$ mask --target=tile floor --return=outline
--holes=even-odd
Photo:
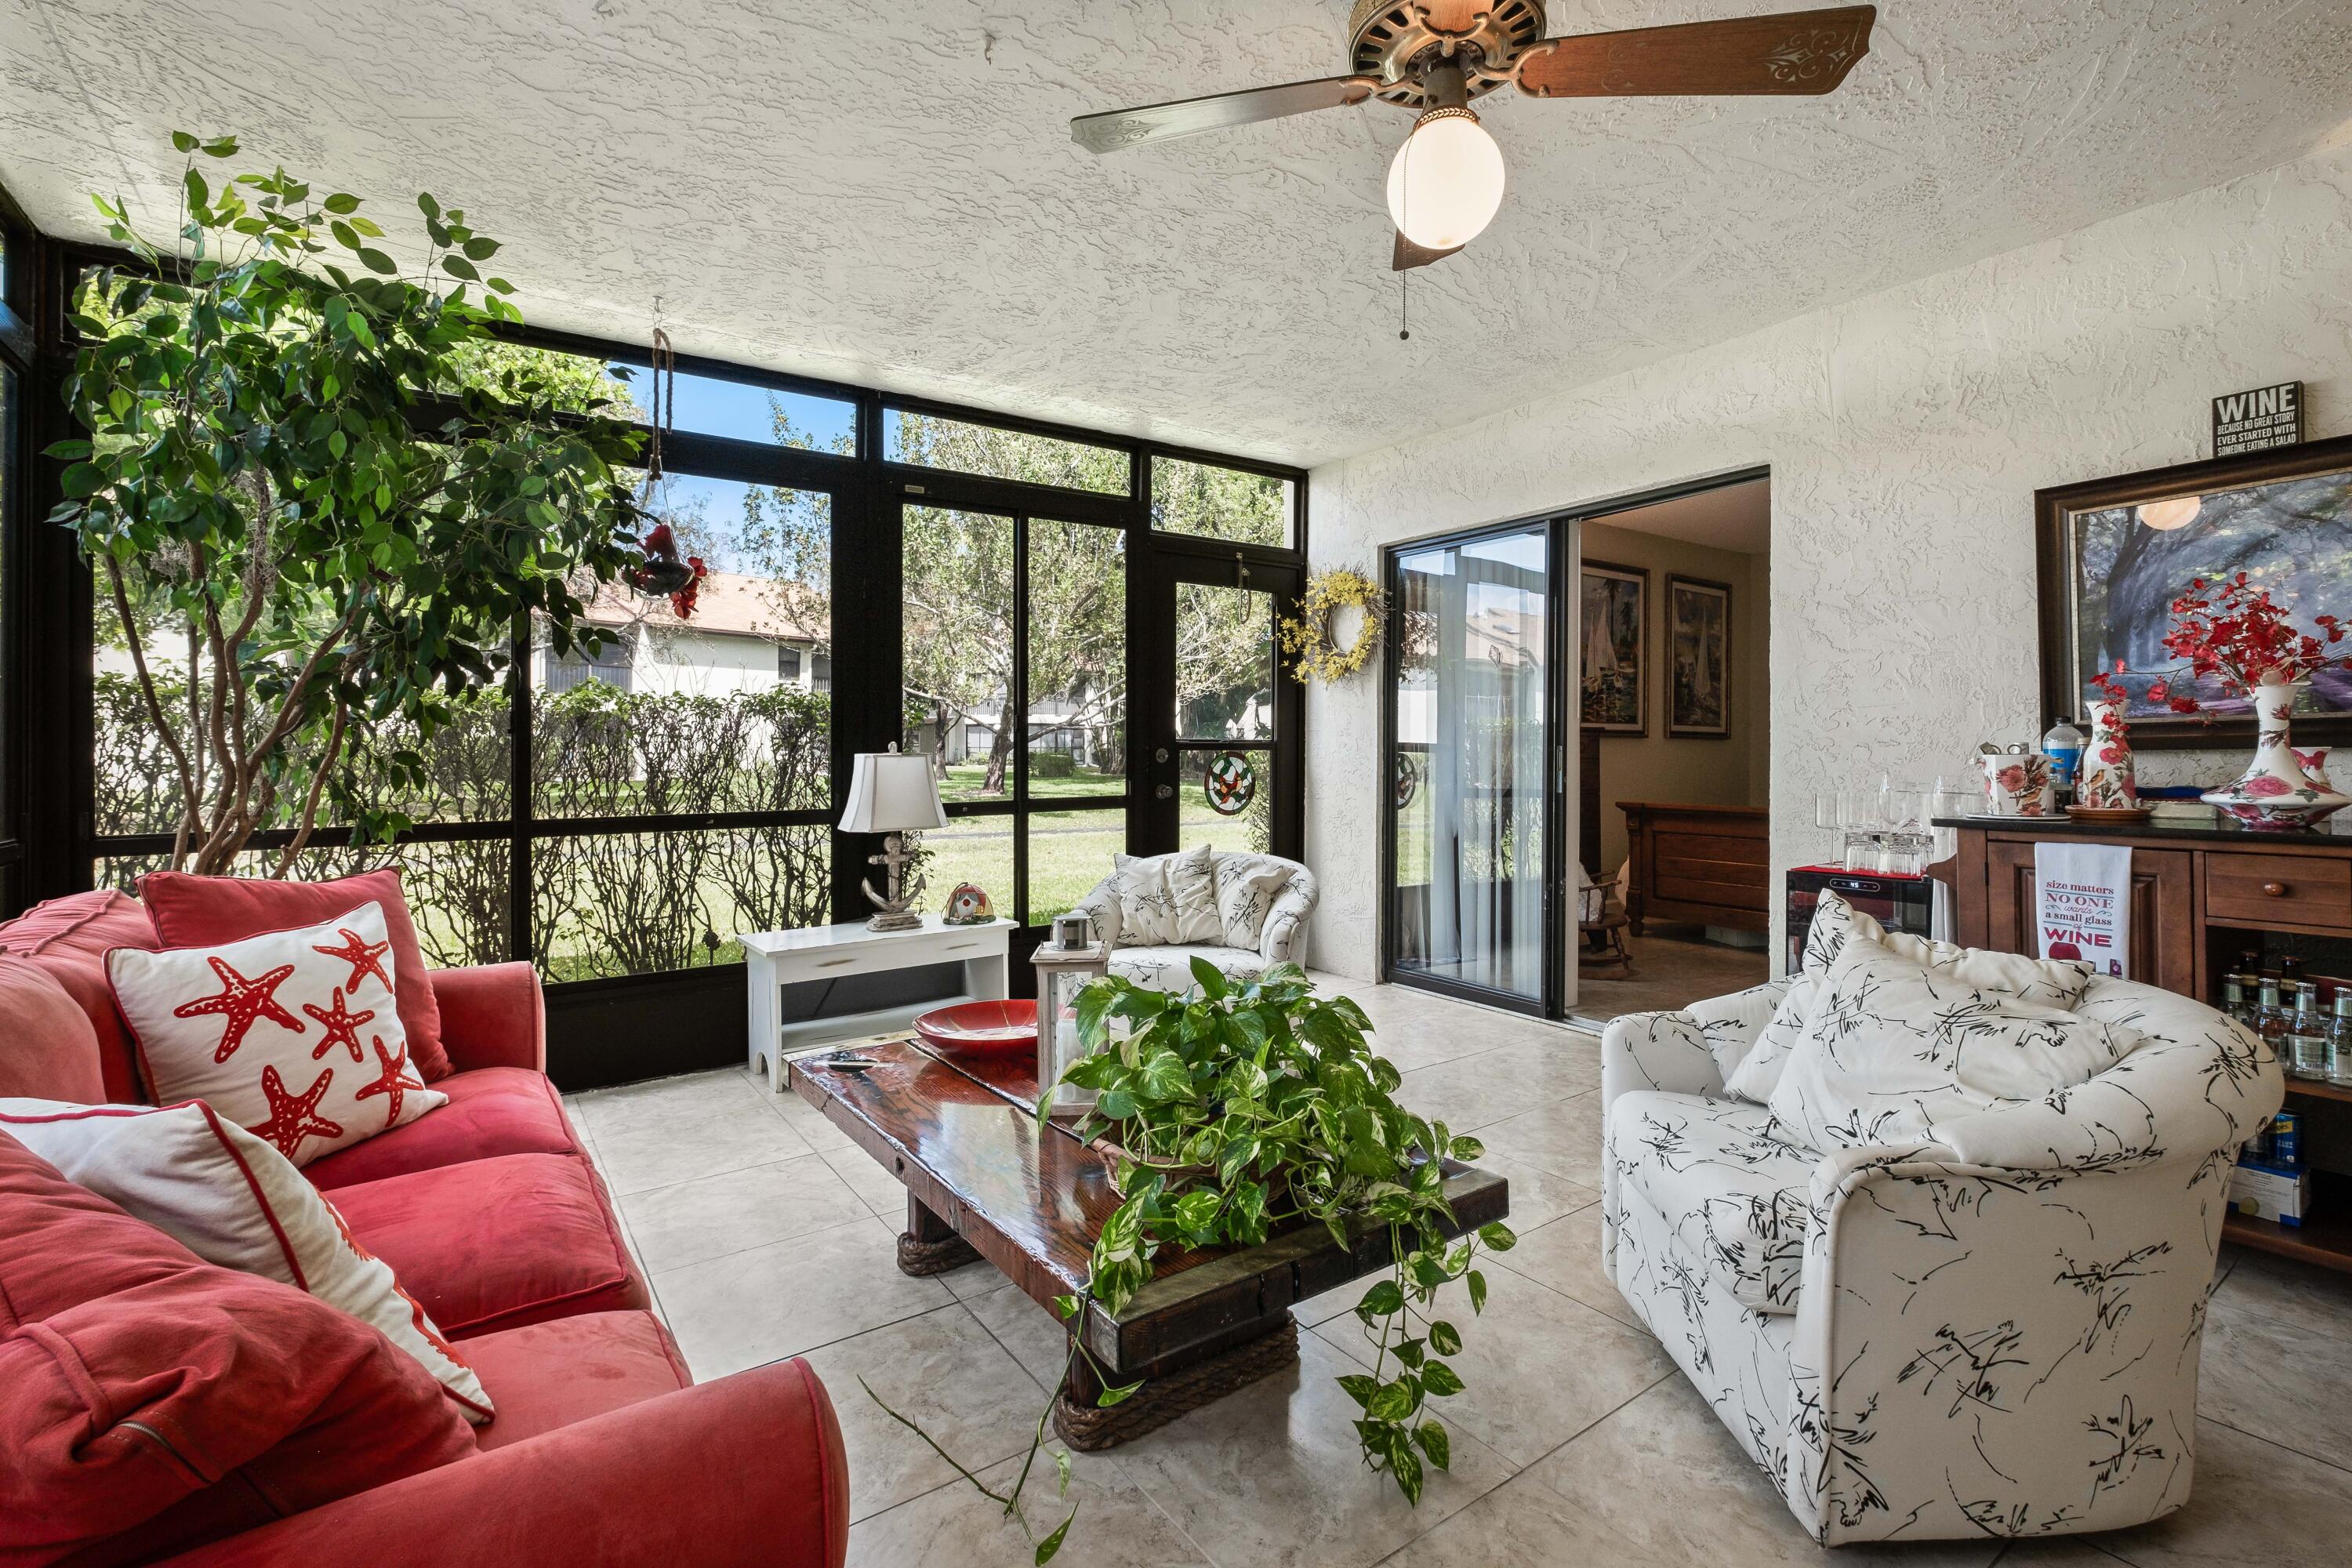
[[[1597,1025],[1626,1013],[1673,1008],[1759,984],[1769,976],[1768,955],[1762,947],[1740,947],[1699,939],[1697,927],[1672,928],[1673,935],[1653,927],[1649,935],[1628,938],[1634,963],[1630,973],[1611,967],[1580,973],[1577,1001],[1572,1009],[1579,1022]]]
[[[2179,1514],[2136,1531],[2037,1544],[1968,1542],[1824,1552],[1810,1542],[1606,1280],[1599,1261],[1597,1039],[1412,991],[1341,983],[1377,1022],[1380,1047],[1406,1071],[1405,1097],[1476,1129],[1512,1185],[1519,1247],[1496,1262],[1489,1306],[1459,1362],[1471,1386],[1452,1404],[1454,1461],[1413,1510],[1360,1464],[1336,1376],[1355,1365],[1354,1288],[1306,1304],[1300,1366],[1108,1455],[1076,1456],[1071,1495],[1084,1504],[1061,1563],[1071,1564],[1460,1568],[1903,1562],[1927,1568],[2188,1568],[2191,1563],[2278,1568],[2344,1563],[2352,1531],[2352,1281],[2252,1254],[2225,1253],[2206,1339],[2196,1495]],[[895,1269],[892,1240],[904,1223],[903,1189],[797,1099],[774,1100],[733,1070],[583,1094],[572,1101],[667,1317],[698,1377],[709,1379],[782,1356],[807,1355],[834,1394],[853,1476],[851,1563],[878,1568],[984,1568],[1029,1561],[1020,1531],[863,1394],[860,1376],[996,1487],[1009,1486],[1063,1352],[1059,1327],[984,1264],[919,1281]],[[1032,1519],[1056,1519],[1050,1464],[1029,1480]]]

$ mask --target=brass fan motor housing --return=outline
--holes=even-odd
[[[1435,101],[1422,83],[1421,70],[1430,63],[1479,64],[1496,71],[1544,36],[1546,18],[1542,0],[1357,0],[1348,26],[1351,65],[1356,73],[1377,76],[1389,84],[1375,95],[1383,100],[1421,110]],[[1464,85],[1467,97],[1477,98],[1503,84],[1500,79],[1465,69]]]

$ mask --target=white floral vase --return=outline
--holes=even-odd
[[[2074,804],[2079,807],[2104,811],[2137,809],[2135,761],[2126,733],[2123,703],[2099,700],[2091,704],[2091,734],[2083,755]]]
[[[2206,793],[2201,798],[2252,830],[2288,831],[2310,827],[2352,802],[2328,786],[2324,773],[2316,780],[2308,774],[2289,740],[2289,723],[2296,689],[2293,685],[2280,683],[2261,685],[2253,694],[2258,732],[2254,755],[2245,773],[2224,788]]]

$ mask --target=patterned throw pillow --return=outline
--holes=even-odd
[[[332,1205],[274,1147],[219,1117],[202,1100],[163,1107],[125,1105],[78,1106],[35,1100],[0,1100],[0,1128],[75,1183],[173,1237],[205,1261],[293,1286],[373,1326],[435,1376],[468,1422],[489,1422],[494,1409],[477,1375],[397,1282],[390,1267],[361,1248]]]
[[[1821,982],[1850,935],[1860,933],[1874,941],[1887,941],[1887,933],[1874,918],[1854,909],[1834,891],[1822,894],[1809,929],[1799,970],[1756,1043],[1725,1079],[1728,1092],[1759,1104],[1769,1103],[1789,1054],[1802,1035],[1818,1002]],[[1914,943],[1920,939],[1906,937],[1897,940]]]
[[[118,948],[108,954],[108,976],[138,1046],[144,1076],[159,1103],[198,1099],[271,1144],[298,1166],[413,1120],[446,1102],[445,1094],[426,1088],[411,1064],[394,993],[394,958],[383,908],[372,901],[316,925],[215,945],[148,952]]]
[[[1275,900],[1291,879],[1296,867],[1286,861],[1263,854],[1230,853],[1219,858],[1216,868],[1216,898],[1221,933],[1223,944],[1253,952],[1259,950],[1264,924]]]
[[[1205,845],[1194,850],[1156,857],[1133,857],[1122,854],[1114,856],[1114,885],[1120,905],[1119,947],[1217,942],[1219,931],[1212,849]]]
[[[1821,985],[1820,1001],[1786,1063],[1769,1104],[1774,1118],[1818,1151],[1932,1142],[1937,1121],[2033,1100],[2087,1081],[2120,1061],[2143,1041],[2136,1031],[2082,1017],[2051,999],[2052,988],[2036,982],[2034,998],[1971,982],[1969,963],[1896,952],[1890,944],[1849,934]]]
[[[2079,1005],[2092,977],[2092,966],[2081,962],[2040,960],[2014,954],[1969,948],[1905,933],[1889,933],[1871,915],[1854,909],[1835,893],[1823,894],[1809,930],[1800,971],[1753,1047],[1727,1079],[1728,1092],[1762,1105],[1770,1103],[1789,1056],[1804,1034],[1819,1005],[1823,981],[1851,939],[1859,938],[1937,970],[1951,981],[2033,1004],[2070,1011]]]

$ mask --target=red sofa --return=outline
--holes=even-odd
[[[621,1237],[609,1198],[544,1072],[544,1008],[535,971],[520,963],[431,972],[453,1073],[434,1084],[450,1101],[426,1117],[307,1166],[367,1250],[384,1260],[476,1369],[498,1410],[468,1457],[165,1558],[187,1565],[293,1563],[323,1555],[377,1564],[775,1565],[838,1568],[846,1556],[847,1478],[840,1432],[826,1392],[804,1363],[792,1360],[694,1386]],[[53,983],[90,1019],[100,1059],[49,1038],[27,1038],[20,1020],[42,1016],[47,997],[20,1006],[0,987],[0,1097],[142,1099],[131,1044],[104,982],[103,953],[112,947],[157,945],[139,903],[117,892],[55,900],[0,927],[0,950],[26,962],[10,967],[13,994]]]

